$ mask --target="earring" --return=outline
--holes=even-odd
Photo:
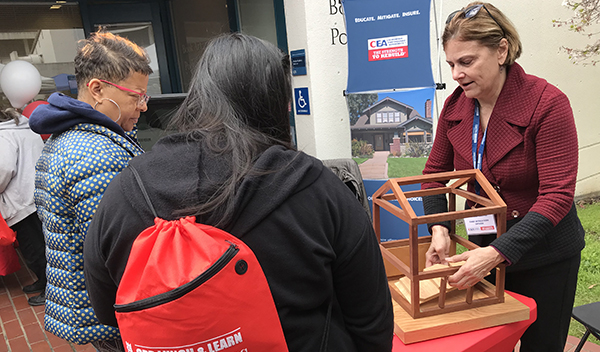
[[[117,120],[115,120],[115,123],[119,121],[121,117],[121,110],[119,105],[113,100],[109,98],[102,98],[101,101],[106,100],[110,101],[112,103],[118,108],[119,112],[119,116]],[[97,105],[101,102],[99,101],[100,102],[96,102],[93,108],[96,110]]]

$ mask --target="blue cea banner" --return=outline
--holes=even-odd
[[[430,0],[342,0],[346,24],[348,56],[348,81],[346,93],[353,93],[399,89],[435,87],[432,73],[429,42],[430,34]]]

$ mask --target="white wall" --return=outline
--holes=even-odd
[[[34,51],[35,54],[41,54],[44,59],[44,63],[54,63],[73,62],[73,58],[75,57],[77,48],[77,42],[85,37],[83,29],[54,29],[52,30],[42,30]]]
[[[351,157],[349,117],[343,92],[346,86],[347,74],[347,57],[346,46],[339,42],[345,43],[345,37],[337,37],[332,43],[332,28],[337,28],[341,32],[345,32],[343,15],[339,13],[340,4],[330,9],[329,1],[336,0],[285,0],[284,4],[285,8],[289,50],[306,49],[307,76],[294,76],[293,81],[293,87],[309,87],[311,115],[295,115],[298,148],[320,159],[347,158]]]
[[[311,103],[311,115],[296,115],[297,136],[299,148],[321,159],[350,157],[350,132],[347,108],[342,93],[346,86],[347,74],[347,53],[345,43],[345,27],[338,0],[285,0],[286,19],[289,50],[306,49],[308,76],[294,76],[293,87],[309,87]],[[600,120],[596,116],[600,108],[600,100],[594,84],[600,79],[600,67],[575,65],[569,61],[566,53],[560,51],[561,46],[583,47],[588,41],[586,37],[552,25],[552,19],[567,19],[572,13],[561,5],[563,0],[504,0],[495,3],[514,23],[521,36],[524,52],[517,62],[523,66],[526,72],[542,77],[562,90],[570,98],[576,121],[580,150],[580,160],[576,196],[600,193],[600,165],[597,161],[600,154]],[[442,52],[441,57],[441,81],[446,83],[448,88],[444,91],[437,91],[434,107],[434,120],[439,113],[447,96],[456,88]],[[438,17],[444,23],[448,14],[467,5],[469,1],[447,0],[433,0]],[[433,74],[435,82],[440,82],[434,13],[432,8],[431,38]],[[558,139],[557,148],[562,144]]]

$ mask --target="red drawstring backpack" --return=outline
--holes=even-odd
[[[0,276],[5,276],[18,271],[21,267],[19,261],[18,255],[15,249],[14,244],[16,240],[16,234],[7,224],[0,213]]]
[[[0,246],[5,246],[12,245],[16,240],[16,232],[12,230],[4,219],[0,213]]]
[[[262,269],[250,248],[238,238],[222,230],[206,225],[196,223],[193,216],[171,221],[158,218],[137,171],[130,166],[146,200],[155,217],[155,225],[144,230],[133,243],[126,267],[117,291],[115,311],[124,346],[126,352],[237,352],[288,351],[278,315],[270,290]]]

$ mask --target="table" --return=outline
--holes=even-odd
[[[509,324],[488,328],[460,334],[404,345],[400,338],[394,336],[392,352],[428,352],[432,351],[457,352],[507,352],[512,351],[520,338],[525,331],[537,318],[537,306],[534,299],[507,291],[504,292],[510,295],[530,308],[530,319]]]

